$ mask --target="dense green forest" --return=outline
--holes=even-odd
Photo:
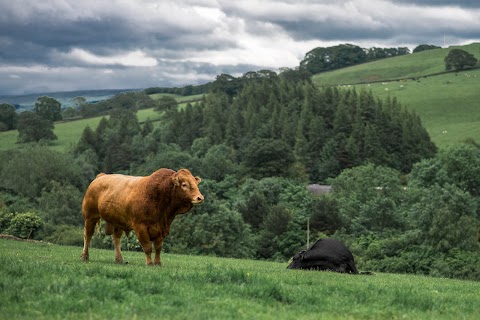
[[[40,143],[0,153],[0,232],[66,244],[82,245],[81,199],[88,184],[99,172],[147,175],[161,167],[177,169],[186,167],[202,178],[201,190],[206,202],[185,215],[176,218],[163,249],[170,252],[285,261],[306,245],[307,223],[310,229],[310,241],[326,235],[343,240],[355,254],[360,268],[374,271],[415,273],[479,280],[479,230],[480,146],[472,141],[438,152],[417,115],[405,110],[395,99],[377,100],[370,92],[331,87],[317,88],[300,71],[286,70],[278,75],[272,71],[253,72],[238,78],[222,74],[212,83],[209,94],[200,101],[182,108],[157,108],[163,117],[156,125],[150,121],[140,124],[135,114],[142,103],[110,104],[109,118],[104,118],[96,128],[86,127],[79,142],[67,153],[56,153]],[[331,184],[333,192],[319,196],[312,195],[305,186],[312,183]],[[99,247],[111,247],[109,238],[95,236],[93,244]],[[124,244],[131,249],[141,250],[133,235]]]

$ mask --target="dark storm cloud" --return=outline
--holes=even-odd
[[[4,43],[0,57],[0,63],[17,62],[29,63],[33,62],[50,64],[51,63],[62,63],[58,60],[52,61],[51,55],[53,51],[68,52],[73,48],[82,48],[98,55],[109,55],[117,52],[133,50],[140,47],[146,50],[156,50],[161,49],[173,52],[171,56],[179,56],[178,50],[205,50],[215,48],[226,48],[233,45],[228,39],[219,39],[213,38],[208,34],[198,34],[194,29],[186,31],[171,25],[160,25],[154,29],[140,30],[126,18],[110,17],[103,19],[87,18],[73,21],[54,19],[47,17],[33,17],[27,22],[17,22],[12,19],[6,20],[0,20],[0,43]]]
[[[37,90],[69,90],[94,88],[133,88],[193,84],[214,80],[216,75],[223,73],[240,75],[248,71],[298,66],[305,53],[316,47],[350,43],[364,47],[381,46],[385,47],[414,46],[424,43],[442,45],[444,38],[451,45],[480,41],[480,1],[374,0],[341,0],[337,1],[317,0],[245,0],[241,1],[219,0],[114,0],[110,1],[86,0],[18,0],[14,1],[0,1],[0,94],[31,92]]]
[[[248,21],[264,21],[278,26],[287,33],[298,40],[348,41],[370,41],[397,42],[400,38],[412,45],[422,40],[435,38],[439,39],[446,35],[453,39],[480,39],[479,17],[480,11],[471,9],[475,7],[480,7],[480,1],[416,1],[412,0],[396,1],[373,0],[369,1],[338,1],[334,3],[327,1],[308,1],[297,3],[290,1],[266,2],[250,0],[247,5],[243,2],[232,2],[225,6],[225,11],[232,15],[237,15]],[[256,10],[248,10],[256,5]]]

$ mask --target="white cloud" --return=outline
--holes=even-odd
[[[87,64],[100,65],[120,65],[130,67],[150,67],[155,66],[159,63],[155,58],[149,57],[141,50],[137,50],[126,53],[125,54],[108,56],[100,56],[79,48],[74,48],[66,56],[78,60]]]

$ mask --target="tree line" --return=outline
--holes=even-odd
[[[300,63],[299,68],[308,72],[313,75],[319,73],[338,69],[376,60],[409,54],[410,50],[406,47],[392,48],[380,48],[374,47],[366,49],[352,44],[340,44],[340,45],[329,47],[317,47],[306,53],[305,57]],[[452,70],[456,71],[475,66],[478,61],[473,54],[461,49],[451,49],[444,60],[446,70]],[[425,44],[423,44],[416,47],[412,52],[415,53],[435,49],[441,49],[441,47]]]
[[[306,53],[304,58],[300,63],[300,67],[306,70],[312,74],[314,74],[346,67],[375,60],[409,54],[410,50],[406,47],[390,48],[382,48],[374,47],[366,49],[352,44],[341,44],[336,46],[326,47],[317,47]],[[422,47],[424,51],[428,47]]]

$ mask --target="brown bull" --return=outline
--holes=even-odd
[[[123,232],[134,231],[141,245],[146,256],[146,265],[152,265],[152,240],[154,244],[155,253],[154,264],[161,265],[160,254],[164,238],[169,234],[170,226],[176,215],[186,213],[195,205],[202,203],[204,199],[198,188],[201,179],[192,175],[188,169],[182,169],[177,172],[164,168],[156,171],[149,176],[144,177],[130,176],[118,174],[100,174],[92,181],[85,194],[82,205],[82,210],[84,221],[84,248],[82,254],[82,260],[87,261],[89,257],[88,248],[97,223],[102,219],[106,221],[106,233],[112,235],[115,252],[115,259],[117,263],[123,263],[121,252],[121,239]]]

